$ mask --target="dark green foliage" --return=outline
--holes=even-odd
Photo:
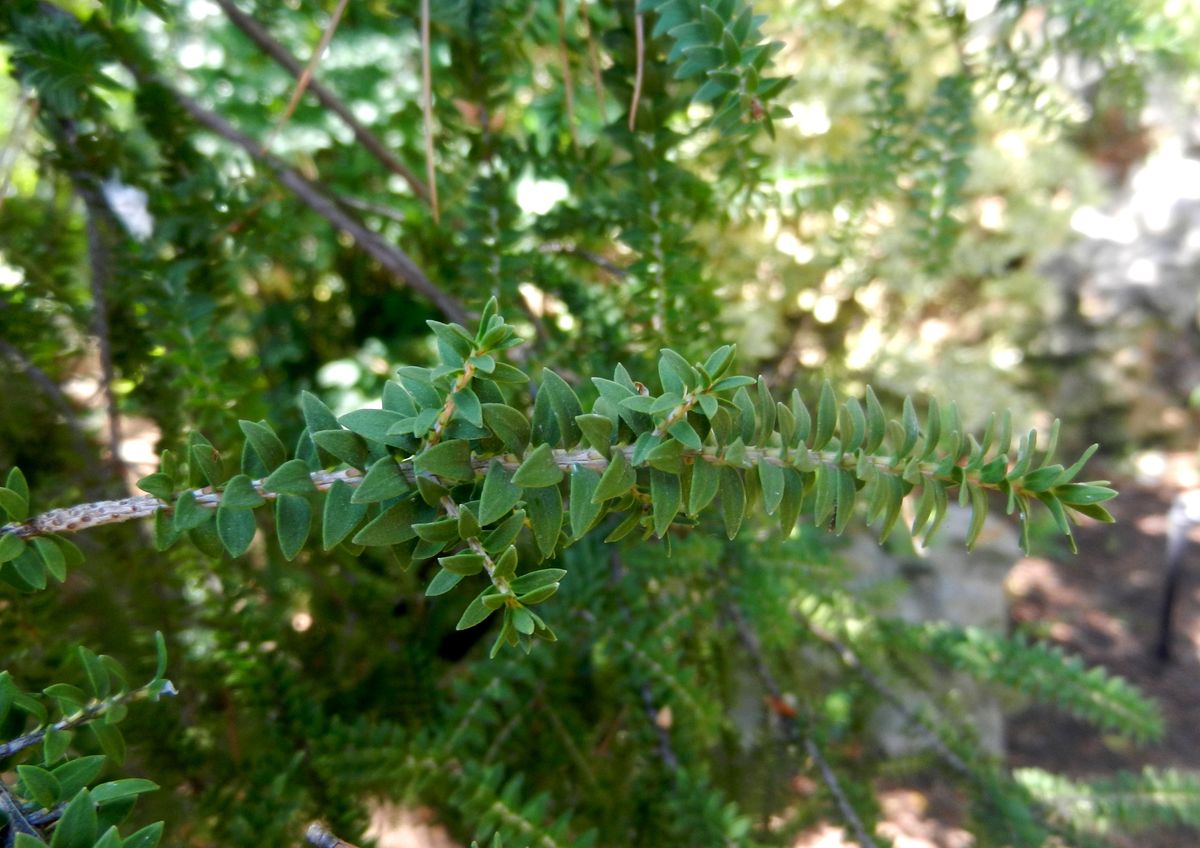
[[[786,844],[798,829],[824,819],[870,828],[878,816],[871,779],[894,768],[868,740],[872,710],[906,685],[931,691],[912,718],[937,740],[928,759],[964,787],[980,844],[1039,845],[1051,838],[1079,841],[1087,809],[1116,824],[1197,820],[1188,777],[1150,774],[1082,788],[1007,770],[981,751],[953,701],[929,682],[946,668],[1054,705],[1136,743],[1162,733],[1155,709],[1128,686],[1040,644],[967,629],[893,622],[847,588],[833,537],[866,522],[883,538],[933,538],[955,497],[972,510],[971,541],[997,505],[1023,522],[1044,508],[1067,536],[1076,515],[1106,520],[1107,484],[1078,481],[1092,449],[1072,465],[998,415],[987,428],[964,425],[954,404],[835,389],[837,366],[792,390],[773,353],[734,349],[742,285],[812,293],[807,268],[772,276],[767,225],[808,240],[823,269],[844,260],[903,294],[909,280],[880,268],[895,258],[923,268],[937,297],[965,281],[935,279],[966,237],[973,162],[1001,76],[1013,73],[1007,108],[1027,107],[1040,93],[1033,71],[1051,47],[1014,38],[1023,4],[1001,4],[984,53],[964,59],[970,31],[957,7],[788,6],[672,0],[622,4],[433,0],[430,10],[433,123],[420,110],[419,3],[351,4],[314,76],[409,171],[420,172],[428,133],[440,203],[437,221],[417,185],[308,94],[276,131],[294,82],[232,18],[180,2],[0,3],[0,29],[29,133],[6,136],[0,233],[0,467],[0,582],[4,582],[0,739],[38,738],[20,751],[0,747],[5,786],[37,821],[15,844],[152,848],[160,838],[179,845],[294,845],[314,817],[354,840],[377,797],[428,806],[462,842],[515,846]],[[830,67],[868,70],[830,95],[863,123],[827,148],[798,142],[785,100],[796,57],[780,47],[793,18],[804,25],[804,51],[849,45]],[[128,493],[99,457],[107,440],[59,390],[93,368],[102,376],[98,402],[129,432],[135,415],[157,425],[161,460],[131,504],[97,504]],[[1158,36],[1134,4],[1065,2],[1050,8],[1073,55],[1122,66]],[[235,5],[302,60],[327,24],[325,3]],[[443,314],[362,244],[374,237],[417,267],[471,319]],[[131,690],[104,652],[158,660],[149,686]],[[113,187],[145,191],[148,232],[117,215]],[[880,204],[895,204],[901,240],[891,247],[863,223]],[[165,645],[183,693],[169,704],[142,704],[165,692]],[[787,790],[802,773],[819,788],[802,799]],[[1088,794],[1085,812],[1060,799]],[[106,526],[139,515],[154,524]]]

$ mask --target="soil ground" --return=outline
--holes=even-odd
[[[1122,494],[1109,505],[1118,523],[1079,528],[1079,553],[1021,560],[1007,581],[1012,620],[1087,660],[1127,679],[1160,704],[1166,729],[1162,742],[1139,748],[1125,746],[1085,724],[1048,707],[1031,708],[1013,716],[1008,725],[1008,750],[1013,767],[1035,766],[1078,777],[1124,770],[1140,771],[1144,765],[1200,770],[1200,543],[1200,534],[1193,530],[1174,618],[1171,662],[1163,664],[1154,657],[1163,587],[1166,514],[1175,491],[1168,479],[1153,486],[1120,480],[1114,485]],[[1126,843],[1141,848],[1179,848],[1200,843],[1195,832],[1170,831],[1140,834]]]

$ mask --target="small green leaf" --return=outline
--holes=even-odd
[[[303,416],[308,430],[312,433],[327,430],[335,430],[339,428],[339,424],[337,418],[325,403],[308,391],[303,391],[301,395],[301,404]]]
[[[303,460],[293,459],[284,463],[274,470],[262,483],[265,490],[282,494],[305,495],[315,492],[316,488],[312,480],[309,468]]]
[[[474,471],[472,464],[470,443],[464,440],[456,440],[442,442],[427,448],[415,457],[414,466],[418,472],[430,474],[449,481],[467,481],[473,479]]]
[[[159,786],[150,780],[136,778],[127,778],[107,782],[96,786],[91,791],[93,801],[98,804],[106,804],[120,799],[134,796],[157,790]]]
[[[856,487],[854,475],[848,470],[840,468],[836,470],[837,481],[836,502],[835,533],[839,535],[845,530],[853,513],[856,496]]]
[[[611,441],[613,429],[613,422],[607,416],[595,414],[581,414],[575,419],[584,437],[592,448],[607,456],[611,447]]]
[[[253,512],[248,509],[230,506],[223,501],[217,508],[216,528],[221,544],[231,557],[241,556],[248,549],[253,540],[256,530],[256,525]]]
[[[518,510],[508,517],[489,533],[483,540],[484,549],[491,555],[495,556],[512,544],[516,539],[524,525],[526,514],[524,510]]]
[[[83,789],[70,801],[54,830],[50,844],[51,848],[92,848],[97,835],[97,821],[95,805],[88,791]]]
[[[652,507],[655,533],[659,538],[663,537],[676,517],[681,506],[681,489],[679,477],[674,474],[652,468],[650,474]]]
[[[728,391],[750,386],[755,385],[757,381],[753,378],[745,375],[736,375],[723,378],[714,383],[711,390],[714,392]]]
[[[52,728],[47,728],[43,741],[43,760],[46,765],[53,765],[63,757],[68,749],[73,737],[71,732]]]
[[[452,394],[452,399],[455,405],[455,414],[460,416],[469,423],[477,427],[483,427],[483,420],[482,409],[479,398],[470,388],[466,387]]]
[[[352,503],[353,489],[341,480],[335,480],[328,491],[324,505],[322,538],[324,550],[331,550],[344,540],[356,527],[366,512],[366,505]]]
[[[416,534],[413,525],[416,515],[416,504],[411,500],[403,500],[390,507],[359,530],[352,540],[354,544],[370,546],[389,546],[399,544],[414,538]]]
[[[593,502],[602,503],[607,500],[621,496],[636,485],[636,473],[627,460],[622,450],[613,450],[608,467],[602,475],[596,491],[593,495]]]
[[[67,566],[66,559],[57,541],[44,537],[36,537],[31,541],[41,557],[47,571],[60,583],[65,580],[67,573]]]
[[[478,595],[464,611],[456,626],[456,630],[463,630],[474,626],[486,620],[495,610],[484,603],[484,597],[494,593],[493,587],[489,586]]]
[[[295,559],[309,537],[312,520],[312,509],[307,499],[291,494],[281,494],[277,496],[275,507],[276,533],[279,546],[284,558],[289,562]]]
[[[784,492],[784,481],[783,470],[780,466],[770,462],[764,457],[758,464],[758,470],[763,496],[764,510],[767,515],[774,515],[782,500]]]
[[[542,374],[542,385],[539,391],[539,398],[543,393],[548,397],[561,440],[566,448],[578,444],[582,436],[576,417],[583,413],[582,407],[574,391],[565,380],[549,368],[544,368]]]
[[[143,828],[124,838],[121,848],[156,848],[160,842],[164,827],[163,822],[157,822]]]
[[[98,699],[105,699],[110,693],[110,681],[108,673],[98,657],[94,653],[84,646],[77,646],[77,653],[84,668],[93,695]]]
[[[28,516],[28,505],[27,500],[11,489],[4,487],[0,487],[0,508],[7,513],[9,520],[16,522],[24,521]]]
[[[15,493],[23,500],[28,503],[30,499],[30,491],[25,477],[23,473],[19,468],[14,466],[9,472],[6,479],[5,487]]]
[[[727,536],[731,541],[736,537],[744,518],[746,505],[746,497],[745,486],[740,473],[737,469],[727,466],[723,466],[720,471],[720,491],[722,516]]]
[[[14,534],[8,533],[2,533],[0,536],[0,563],[8,562],[18,557],[24,552],[26,545],[25,541]]]
[[[22,554],[10,562],[15,575],[30,589],[37,590],[45,589],[46,584],[46,572],[44,561],[34,548],[26,547]]]
[[[365,467],[368,461],[368,449],[364,438],[339,426],[335,429],[323,430],[311,433],[311,437],[315,444],[322,450],[348,465],[361,469]]]
[[[837,400],[831,385],[827,379],[822,385],[818,404],[815,429],[810,447],[815,450],[820,450],[827,444],[832,437],[837,423]]]
[[[509,474],[499,462],[493,462],[489,467],[481,492],[479,511],[479,522],[485,525],[493,523],[509,513],[522,497],[522,489],[510,481]]]
[[[173,479],[163,472],[156,472],[142,478],[137,481],[138,488],[165,502],[171,502],[175,495],[175,485]]]
[[[471,576],[480,572],[484,569],[484,558],[474,551],[464,551],[456,554],[439,558],[439,563],[443,569],[464,576]]]
[[[601,505],[594,501],[593,497],[599,485],[601,478],[597,472],[584,466],[576,466],[571,474],[569,511],[570,515],[571,531],[574,538],[579,539],[591,528],[601,511]]]
[[[196,502],[195,495],[190,491],[186,491],[179,496],[174,507],[174,518],[173,523],[176,530],[180,532],[197,528],[206,523],[213,514],[213,510],[201,506]]]
[[[444,594],[452,589],[463,579],[463,575],[442,569],[431,581],[426,590],[426,597],[432,597]]]
[[[697,515],[712,502],[716,495],[720,484],[720,469],[713,463],[697,457],[692,466],[692,473],[687,510],[688,514],[693,516]]]
[[[189,478],[192,484],[198,486],[202,485],[217,486],[225,479],[222,461],[220,454],[204,436],[194,430],[189,436],[187,453],[189,464]]]
[[[1054,491],[1054,495],[1065,504],[1073,506],[1103,503],[1117,496],[1117,491],[1102,485],[1092,484],[1068,484],[1057,487]]]
[[[558,584],[567,573],[565,569],[555,568],[548,568],[527,573],[513,580],[510,585],[514,593],[521,594],[529,593],[553,584]]]
[[[272,428],[264,422],[255,422],[239,420],[239,426],[251,447],[269,473],[274,470],[287,459],[287,450]]]
[[[234,509],[252,509],[264,504],[265,500],[258,492],[250,478],[244,474],[238,474],[227,483],[221,494],[220,505]]]
[[[60,785],[61,789],[60,797],[67,798],[72,797],[98,777],[106,762],[106,758],[102,755],[90,755],[73,759],[53,769],[52,773]]]
[[[88,726],[96,737],[104,754],[118,766],[124,763],[126,747],[124,738],[119,729],[114,725],[102,720],[92,721]]]
[[[543,443],[533,450],[524,460],[513,476],[512,481],[513,485],[528,489],[536,489],[554,486],[564,478],[563,470],[556,464],[553,451],[549,444]]]
[[[338,420],[342,426],[369,441],[383,445],[403,446],[405,437],[396,431],[403,429],[401,423],[409,420],[417,414],[407,394],[394,383],[387,383],[384,390],[385,396],[385,408],[356,410],[341,416]],[[386,407],[389,400],[394,405],[401,406],[410,412],[406,415]]]
[[[155,679],[162,679],[167,669],[168,659],[168,653],[165,639],[161,631],[155,631],[156,663]]]
[[[531,431],[530,423],[521,412],[505,404],[493,403],[484,403],[483,408],[484,424],[504,445],[509,452],[522,455],[529,443]]]
[[[60,798],[61,788],[58,780],[48,770],[30,765],[17,765],[17,772],[30,798],[40,807],[47,809],[53,808]]]
[[[93,848],[123,848],[123,841],[120,836],[116,825],[111,825],[103,834],[100,839],[96,842]]]
[[[550,486],[526,491],[526,508],[536,543],[543,556],[549,557],[555,553],[564,516],[561,490],[556,486]]]
[[[377,460],[366,473],[352,495],[352,503],[370,504],[401,496],[410,491],[411,486],[397,462],[392,457],[388,456]]]
[[[702,442],[699,435],[689,422],[685,419],[680,419],[671,425],[667,432],[675,439],[685,447],[697,451],[702,450]]]

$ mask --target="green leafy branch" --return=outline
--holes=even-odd
[[[726,136],[761,123],[770,136],[774,137],[773,118],[788,117],[787,109],[770,105],[770,100],[780,93],[790,80],[786,77],[768,77],[763,74],[769,61],[785,45],[777,41],[763,42],[760,29],[767,16],[754,14],[750,5],[736,0],[719,0],[713,3],[703,3],[698,0],[639,0],[638,13],[657,13],[652,37],[667,36],[672,44],[666,60],[678,66],[673,77],[682,80],[697,78],[703,80],[691,99],[694,103],[710,103],[714,113],[709,125]]]
[[[158,788],[152,781],[136,778],[113,780],[86,788],[96,780],[107,761],[120,765],[125,759],[125,741],[117,725],[125,718],[130,703],[176,694],[172,683],[164,677],[167,659],[163,636],[156,633],[158,662],[154,677],[141,687],[128,688],[125,672],[114,658],[79,647],[77,653],[85,674],[87,689],[60,682],[43,689],[41,698],[18,688],[7,671],[0,674],[0,726],[19,729],[32,717],[37,727],[0,745],[0,762],[17,774],[12,786],[0,779],[0,810],[7,822],[0,829],[6,843],[25,848],[50,844],[51,848],[156,848],[162,833],[161,821],[122,838],[117,828],[133,808],[138,796]],[[89,730],[103,753],[68,758],[76,730],[85,727]],[[39,747],[41,755],[13,767],[12,758]],[[57,707],[62,717],[52,722],[45,698]]]
[[[228,476],[220,453],[198,433],[191,436],[184,464],[165,452],[159,471],[138,482],[149,496],[70,507],[28,519],[28,486],[16,469],[0,492],[0,505],[12,522],[0,529],[0,578],[24,590],[44,587],[46,571],[60,580],[70,544],[51,535],[153,514],[160,550],[185,536],[204,552],[237,556],[248,551],[257,530],[254,510],[272,501],[280,551],[290,560],[301,552],[319,510],[323,548],[388,548],[404,563],[438,558],[441,568],[426,593],[441,595],[469,576],[484,573],[490,581],[465,610],[459,628],[474,626],[501,609],[503,622],[496,646],[555,638],[546,623],[529,608],[552,597],[566,571],[552,567],[517,574],[520,561],[542,562],[587,533],[609,513],[622,516],[605,539],[667,537],[673,526],[691,527],[714,512],[731,540],[754,508],[776,518],[786,534],[804,517],[841,534],[859,504],[884,538],[898,526],[904,501],[915,503],[909,534],[928,544],[946,515],[952,491],[972,509],[968,547],[979,537],[993,492],[1001,495],[1026,528],[1035,501],[1045,505],[1069,539],[1072,514],[1111,522],[1103,503],[1117,494],[1104,482],[1075,482],[1095,445],[1069,466],[1056,463],[1057,421],[1041,453],[1036,430],[1014,441],[1009,416],[994,416],[980,439],[963,430],[954,404],[944,409],[932,398],[923,422],[909,398],[899,418],[888,419],[873,391],[841,402],[826,382],[812,411],[795,390],[786,404],[776,400],[763,378],[730,374],[736,351],[726,344],[697,364],[668,349],[659,356],[657,395],[618,365],[611,379],[592,378],[596,396],[587,412],[573,387],[546,368],[528,416],[518,390],[530,377],[497,356],[522,342],[515,329],[499,316],[493,299],[474,334],[459,325],[432,322],[440,361],[434,368],[404,366],[385,387],[380,408],[359,410],[337,417],[313,394],[301,398],[306,427],[292,457],[267,423],[242,421],[241,473]]]

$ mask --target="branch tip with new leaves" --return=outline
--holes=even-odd
[[[495,648],[554,638],[551,628],[530,608],[551,598],[566,572],[552,567],[517,573],[521,563],[537,566],[612,516],[605,541],[614,542],[631,535],[666,537],[674,527],[696,526],[711,514],[733,539],[752,510],[772,516],[786,533],[803,517],[841,534],[858,508],[884,538],[899,526],[903,501],[913,502],[909,535],[928,544],[947,514],[952,494],[972,510],[967,546],[976,542],[995,493],[1026,528],[1035,501],[1045,506],[1069,540],[1074,516],[1112,521],[1102,504],[1117,494],[1103,482],[1075,482],[1095,446],[1068,467],[1055,462],[1058,423],[1041,451],[1036,430],[1014,439],[1009,415],[994,416],[980,438],[964,432],[953,404],[944,409],[932,398],[923,420],[907,398],[898,418],[888,419],[874,391],[841,402],[827,382],[811,408],[797,391],[778,401],[763,379],[730,373],[737,351],[727,344],[695,364],[668,348],[659,355],[657,395],[618,365],[611,378],[592,378],[593,399],[587,409],[573,387],[546,368],[530,411],[524,400],[528,374],[503,360],[503,352],[523,342],[491,300],[474,333],[459,324],[430,321],[440,360],[434,367],[403,366],[384,388],[381,406],[337,416],[312,394],[300,399],[307,426],[293,455],[266,422],[243,421],[239,471],[229,475],[223,454],[195,433],[181,458],[165,452],[159,471],[138,482],[147,496],[76,506],[28,518],[28,486],[15,468],[0,492],[0,506],[12,522],[0,529],[0,579],[27,591],[44,587],[47,573],[59,580],[78,551],[58,534],[153,514],[160,550],[185,537],[206,553],[240,555],[248,549],[258,528],[254,510],[271,506],[281,552],[295,559],[318,523],[324,548],[388,548],[405,563],[438,558],[441,569],[427,588],[430,596],[448,592],[465,579],[483,574],[488,580],[464,612],[459,627],[475,626],[500,610],[503,622]]]

